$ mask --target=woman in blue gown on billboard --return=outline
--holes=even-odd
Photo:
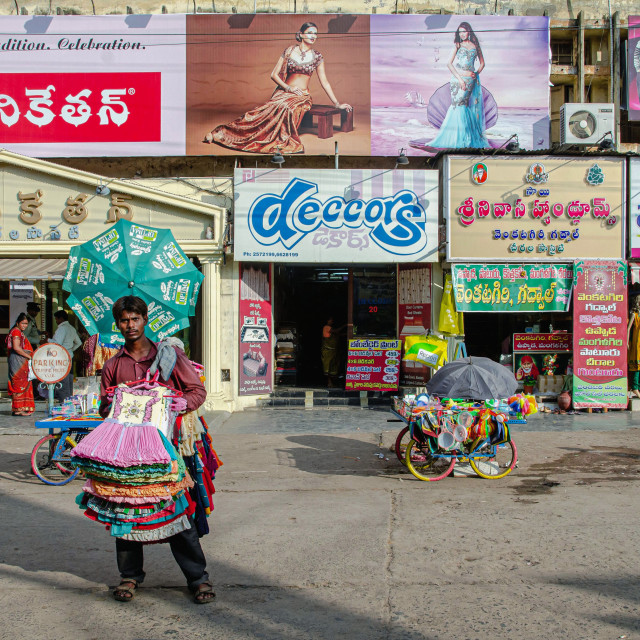
[[[431,147],[442,148],[483,148],[489,146],[485,133],[484,107],[480,75],[486,65],[478,39],[469,23],[463,21],[459,26],[454,37],[455,47],[447,64],[452,75],[450,81],[451,102],[437,137],[429,143]],[[474,67],[477,59],[478,68]]]

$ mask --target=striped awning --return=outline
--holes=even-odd
[[[0,280],[63,280],[65,275],[67,266],[67,259],[40,259],[36,258],[28,259],[17,259],[0,259]]]

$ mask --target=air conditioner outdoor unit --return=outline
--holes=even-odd
[[[607,133],[611,132],[611,137],[615,142],[615,116],[614,103],[565,103],[560,110],[560,144],[565,145],[588,145],[592,146],[598,143]]]

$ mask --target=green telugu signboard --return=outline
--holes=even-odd
[[[459,312],[550,312],[565,311],[569,308],[573,278],[573,266],[568,264],[554,265],[514,264],[454,264],[452,268],[452,278],[456,307]]]

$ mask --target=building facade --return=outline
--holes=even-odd
[[[495,4],[490,11],[476,3],[433,7],[426,2],[350,3],[334,9],[323,3],[217,3],[183,14],[176,3],[137,2],[135,7],[106,7],[96,0],[91,13],[77,3],[53,8],[38,2],[18,2],[4,14],[2,50],[15,65],[42,64],[39,74],[10,74],[0,105],[0,144],[7,173],[0,244],[7,282],[33,281],[33,297],[47,301],[44,314],[65,303],[58,284],[69,247],[97,235],[118,208],[130,206],[141,223],[169,228],[205,274],[201,318],[196,318],[192,354],[205,363],[210,408],[236,410],[262,403],[278,385],[314,386],[324,382],[320,330],[329,317],[345,327],[341,340],[398,337],[438,330],[443,288],[449,274],[464,306],[470,272],[500,275],[509,289],[516,269],[563,289],[575,260],[628,258],[627,203],[636,202],[626,181],[627,160],[616,153],[638,152],[640,131],[633,117],[633,7],[610,14],[605,3],[584,4],[575,12],[564,5]],[[309,112],[300,123],[295,145],[231,148],[207,134],[273,99],[273,70],[281,55],[298,47],[297,30],[310,21],[316,25],[325,78],[311,69]],[[570,308],[560,300],[543,322],[528,308],[519,322],[466,308],[468,345],[498,357],[503,337],[541,324],[570,325]],[[477,76],[473,91],[463,88],[465,106],[484,124],[468,139],[468,125],[456,128],[449,59]],[[456,37],[461,28],[476,37],[474,60],[460,62]],[[7,287],[7,324],[14,311],[25,286]],[[400,373],[406,384],[420,384],[429,373],[414,366]],[[78,207],[80,194],[90,195],[90,215],[76,224]],[[89,74],[108,61],[111,74]],[[109,184],[110,197],[95,193],[100,184]],[[589,104],[605,105],[590,121]],[[570,143],[571,125],[585,139]],[[282,152],[284,164],[273,164],[272,155]],[[602,155],[603,141],[610,141],[611,155]],[[42,212],[36,224],[28,212]],[[583,105],[569,112],[565,104]]]

